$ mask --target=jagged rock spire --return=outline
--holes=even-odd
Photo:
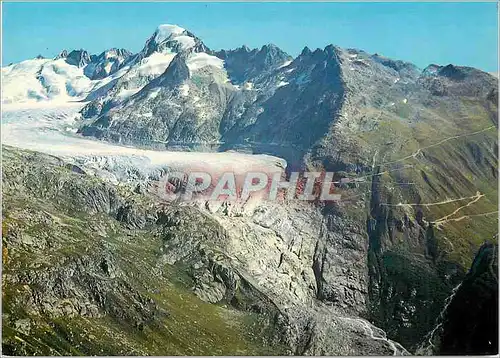
[[[67,57],[68,55],[67,49],[66,51],[65,49],[63,50],[55,57],[54,56],[54,60],[62,59]]]
[[[74,50],[69,53],[66,58],[66,62],[71,65],[74,65],[79,67],[83,67],[92,61],[88,52],[82,49],[79,50]]]

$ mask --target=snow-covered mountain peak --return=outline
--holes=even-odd
[[[170,24],[163,24],[158,26],[155,32],[155,39],[154,37],[155,42],[159,44],[160,43],[168,39],[182,35],[186,30],[183,28],[179,26]]]
[[[147,41],[144,48],[140,54],[141,58],[149,56],[154,52],[165,53],[177,53],[182,51],[203,52],[209,52],[208,48],[202,43],[202,41],[189,31],[177,25],[163,24],[158,26],[152,36]]]

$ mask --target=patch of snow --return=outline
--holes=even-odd
[[[408,102],[407,98],[404,98],[403,103],[407,104],[406,103]]]
[[[181,35],[183,36],[179,36],[175,37],[175,41],[176,41],[181,44],[181,47],[183,50],[191,48],[195,46],[195,42],[194,38],[191,37],[186,35]]]
[[[253,88],[253,83],[251,82],[245,82],[244,85],[244,89],[247,90],[252,90]]]
[[[93,86],[92,91],[98,88],[102,87],[119,78],[126,74],[130,69],[130,65],[129,67],[128,65],[121,68],[116,72],[98,81],[95,81],[94,88]]]
[[[109,74],[111,71],[113,64],[114,63],[108,62],[105,67],[105,70],[106,74]]]
[[[296,68],[292,68],[287,70],[286,69],[285,73],[290,73],[294,71],[295,69]]]
[[[139,76],[157,76],[165,72],[171,62],[176,54],[174,53],[161,53],[155,52],[146,58],[142,60],[139,66],[136,70]]]
[[[207,66],[211,66],[215,67],[219,69],[223,69],[224,65],[224,61],[215,56],[213,56],[203,52],[198,53],[194,53],[189,56],[187,60],[187,65],[190,71],[193,72]]]
[[[138,92],[141,89],[139,88],[136,88],[132,89],[125,89],[119,90],[121,91],[117,93],[117,97],[121,100],[122,100],[131,96]]]
[[[279,88],[285,86],[289,84],[289,82],[281,81],[277,84],[277,88]]]
[[[438,65],[429,65],[428,67],[424,69],[423,74],[426,75],[434,75],[436,74],[439,67]]]
[[[285,61],[280,67],[277,68],[281,68],[289,66],[292,62],[292,60],[287,60],[289,61]]]
[[[400,78],[396,78],[394,81],[395,84],[399,82],[400,80]]]
[[[188,84],[184,84],[179,87],[180,95],[185,97],[189,95],[189,86]]]
[[[151,91],[148,95],[149,100],[150,99],[152,99],[156,98],[160,91],[160,89],[159,88],[155,88],[155,89]]]
[[[155,33],[156,34],[154,40],[157,44],[158,44],[168,39],[172,36],[181,35],[185,30],[185,29],[179,26],[170,24],[161,24],[163,25],[159,25]]]
[[[72,133],[77,133],[78,129],[79,128],[67,127],[66,126],[66,131]]]

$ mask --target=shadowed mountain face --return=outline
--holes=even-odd
[[[493,355],[498,355],[498,245],[488,242],[481,246],[469,271],[460,285],[455,288],[453,294],[448,298],[446,306],[437,321],[435,329],[430,333],[419,352],[425,354],[456,355],[480,355],[484,354]]]
[[[234,50],[222,50],[216,53],[216,56],[224,60],[225,66],[232,83],[237,84],[243,84],[248,81],[252,81],[257,77],[261,77],[266,73],[277,69],[285,63],[290,62],[293,58],[274,45],[265,45],[260,49],[254,49],[250,50],[247,46],[243,46]]]
[[[120,49],[114,48],[109,50],[105,51],[98,55],[91,56],[91,60],[89,64],[85,68],[84,72],[86,76],[93,80],[97,79],[101,79],[113,74],[118,71],[123,64],[127,62],[132,53],[125,49]]]
[[[58,273],[63,266],[90,273],[90,278],[72,283],[78,288],[43,289],[37,295],[50,298],[50,305],[34,302],[49,327],[54,317],[67,316],[59,302],[78,295],[91,302],[91,312],[98,312],[102,337],[108,337],[118,325],[145,327],[153,332],[164,302],[174,301],[177,294],[194,294],[199,300],[185,303],[188,310],[199,304],[207,309],[204,323],[226,328],[228,315],[239,315],[235,336],[217,333],[215,353],[255,354],[262,342],[264,353],[325,354],[379,354],[406,353],[396,340],[409,351],[442,354],[492,354],[496,352],[497,299],[496,245],[482,243],[496,236],[498,225],[498,79],[476,68],[433,64],[422,70],[410,63],[331,45],[312,51],[306,47],[295,59],[273,45],[214,52],[191,32],[173,25],[161,25],[137,55],[113,49],[96,57],[79,51],[61,55],[90,77],[104,80],[87,92],[78,134],[107,141],[149,148],[218,151],[235,150],[276,155],[287,160],[287,170],[333,171],[337,179],[349,179],[335,188],[342,200],[335,203],[264,203],[248,212],[234,214],[229,205],[216,209],[175,207],[160,211],[155,200],[142,192],[110,194],[125,187],[95,189],[84,168],[79,186],[51,195],[47,211],[71,224],[72,236],[58,238],[61,247],[78,242],[80,235],[97,238],[80,223],[100,212],[98,242],[124,251],[113,259],[121,273],[112,284],[101,280],[110,264],[97,267],[104,258],[88,253],[94,269],[81,265],[75,249],[68,264],[62,255],[48,265],[65,281],[70,275]],[[17,162],[33,165],[26,154],[9,153],[11,166],[2,179],[8,186],[6,213],[12,234],[6,241],[19,255],[12,273],[29,264],[19,248],[31,245],[31,232],[16,233],[15,227],[39,228],[29,215],[16,209],[18,203],[36,200],[28,191],[18,197],[14,188],[29,186],[30,175],[19,175]],[[210,345],[196,348],[176,338],[161,345],[168,332],[161,328],[156,338],[138,342],[133,331],[126,332],[127,352],[213,354]],[[178,271],[188,272],[187,281],[176,290],[143,297],[158,288],[139,267],[131,268],[133,276],[144,278],[144,286],[137,286],[127,272],[137,237],[147,238],[147,266],[164,284],[177,280]],[[19,348],[13,335],[27,325],[16,312],[26,305],[18,291],[9,291],[12,297],[9,350],[30,354],[27,344]],[[93,198],[76,218],[63,205],[76,192]],[[205,326],[196,326],[189,334],[205,338]],[[68,175],[50,167],[50,183],[59,181],[56,175]],[[78,304],[70,314],[87,318]],[[96,299],[87,286],[102,286]],[[50,185],[44,183],[34,193],[46,193]],[[174,320],[195,320],[194,316],[174,316]],[[24,278],[14,275],[14,285],[22,285]],[[166,272],[155,269],[168,262]],[[249,321],[256,323],[243,335]],[[67,321],[60,330],[73,329]],[[104,352],[117,352],[115,347],[107,347]],[[49,246],[33,248],[44,253]],[[109,295],[108,305],[99,297]],[[265,341],[255,340],[261,331]]]
[[[485,354],[494,355],[498,353],[498,248],[495,244],[488,243],[483,245],[480,249],[469,272],[453,297],[443,316],[442,330],[438,353],[445,355],[456,355],[461,354],[474,355]]]

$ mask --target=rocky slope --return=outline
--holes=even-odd
[[[3,353],[18,355],[79,355],[236,354],[265,354],[285,352],[279,345],[271,345],[270,335],[264,335],[267,329],[266,318],[249,312],[235,310],[224,304],[216,306],[205,303],[190,292],[194,281],[182,265],[170,265],[163,263],[161,248],[164,240],[159,219],[163,210],[147,198],[107,184],[56,158],[32,152],[19,151],[4,147],[3,152],[3,284]]]
[[[359,228],[331,214],[330,221],[322,224],[322,215],[308,207],[296,207],[294,215],[284,222],[275,222],[283,207],[258,207],[252,216],[232,216],[226,211],[209,211],[191,206],[163,205],[147,194],[138,194],[128,188],[112,186],[55,157],[3,147],[3,309],[3,349],[6,354],[22,355],[33,354],[139,355],[148,354],[399,354],[407,352],[399,345],[387,339],[384,332],[359,317],[358,310],[362,308],[364,283],[359,283],[354,271],[345,272],[346,262],[354,262],[364,255],[363,238],[355,233]],[[333,238],[325,226],[334,225],[346,234],[346,245]],[[332,239],[342,256],[328,253],[326,246]],[[328,304],[322,297],[338,297],[336,304]]]

